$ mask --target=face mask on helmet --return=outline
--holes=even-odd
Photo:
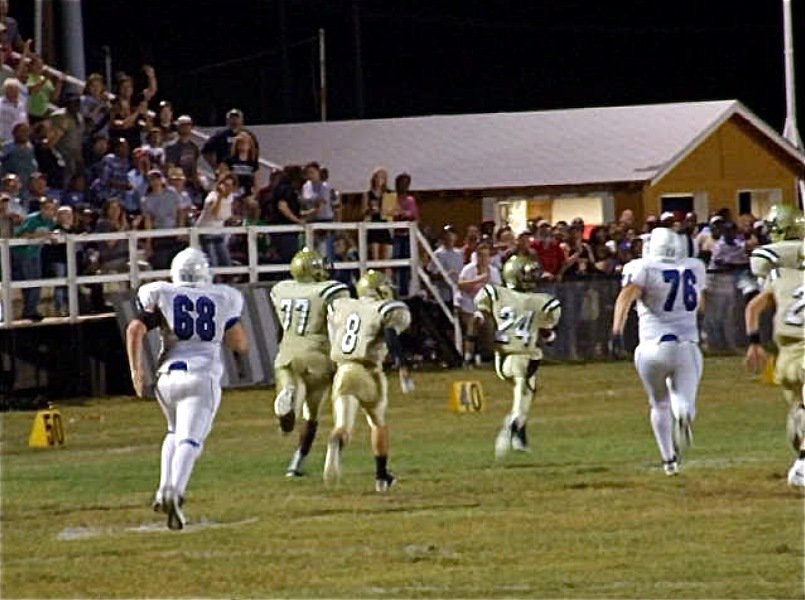
[[[521,291],[530,291],[534,289],[540,276],[540,268],[538,264],[528,257],[522,256],[513,256],[505,263],[502,277],[507,287]]]
[[[805,234],[805,219],[801,210],[792,205],[784,204],[778,204],[771,207],[765,219],[765,221],[770,237],[773,242],[778,242],[791,239],[802,239]]]

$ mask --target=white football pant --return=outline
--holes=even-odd
[[[662,407],[669,404],[675,419],[688,417],[692,420],[696,413],[696,399],[702,372],[702,355],[697,343],[670,341],[669,342],[640,344],[636,349],[634,358],[637,371],[649,396],[649,401],[652,407]]]

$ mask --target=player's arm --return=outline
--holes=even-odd
[[[244,327],[241,322],[237,322],[229,327],[226,331],[224,338],[224,342],[226,347],[239,354],[244,354],[248,352],[248,338]]]
[[[384,340],[389,353],[394,361],[395,366],[399,369],[400,386],[403,393],[408,393],[414,389],[414,384],[411,378],[409,365],[399,338],[399,334],[409,327],[411,319],[410,312],[407,306],[399,301],[392,301],[380,309],[383,317],[383,326]]]
[[[136,395],[140,397],[144,396],[145,376],[142,358],[142,353],[145,337],[148,331],[159,325],[159,315],[155,302],[147,289],[141,289],[137,300],[138,312],[129,324],[126,331],[126,346],[132,382]]]
[[[555,327],[558,325],[562,312],[561,303],[557,298],[549,296],[542,309],[542,315],[540,321],[539,335],[543,342],[549,345],[555,341],[556,337]]]
[[[766,354],[760,342],[759,326],[760,322],[760,316],[767,310],[776,306],[774,295],[772,289],[766,289],[751,300],[747,305],[745,311],[745,323],[749,345],[747,349],[745,362],[748,369],[752,372],[756,373],[765,365],[766,359]]]
[[[643,288],[633,282],[623,287],[617,297],[615,304],[612,331],[612,336],[622,336],[623,332],[628,316],[629,311],[634,303],[643,296]]]
[[[474,316],[480,323],[484,323],[487,320],[492,318],[493,314],[493,304],[495,296],[497,292],[491,284],[487,284],[478,291],[474,299],[474,302],[476,309]]]

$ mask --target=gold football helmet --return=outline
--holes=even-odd
[[[805,217],[800,209],[793,205],[789,204],[776,204],[771,207],[765,219],[770,238],[774,242],[778,242],[793,239],[802,239],[805,235]]]
[[[502,277],[503,281],[508,288],[520,291],[532,291],[535,287],[539,279],[541,273],[541,269],[538,263],[528,256],[520,255],[514,255],[507,260],[503,267]]]
[[[329,267],[326,259],[321,256],[318,252],[305,247],[294,255],[290,265],[290,271],[293,279],[299,282],[316,282],[325,281],[330,278]]]
[[[356,284],[356,290],[358,297],[367,297],[382,300],[389,300],[395,298],[395,292],[393,287],[382,272],[370,269],[360,278]]]

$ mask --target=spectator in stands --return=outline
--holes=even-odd
[[[186,179],[184,173],[180,167],[171,167],[168,171],[168,186],[172,189],[179,195],[181,208],[186,215],[185,222],[190,223],[189,217],[194,208],[194,204],[192,199],[185,188],[185,183]]]
[[[67,273],[67,259],[66,246],[61,235],[75,233],[74,222],[74,213],[72,207],[60,206],[56,211],[55,219],[56,223],[53,233],[52,243],[42,247],[42,261],[43,273],[49,277],[65,277]],[[54,290],[54,308],[57,316],[68,316],[68,292],[66,286],[57,286]]]
[[[39,210],[28,215],[22,223],[15,231],[15,236],[35,240],[50,239],[52,230],[56,227],[55,217],[57,205],[53,199],[44,197],[41,201]],[[37,243],[12,248],[12,268],[14,281],[19,281],[42,278],[42,245]],[[43,317],[39,311],[39,303],[41,296],[41,287],[23,289],[23,318],[35,321],[41,321]]]
[[[0,101],[0,143],[7,143],[13,139],[13,129],[17,124],[27,122],[26,101],[21,97],[22,85],[18,79],[14,78],[8,78],[3,83],[3,90],[4,94]]]
[[[178,128],[173,117],[173,107],[170,101],[162,100],[159,105],[158,119],[156,125],[160,130],[163,144],[163,146],[178,140]]]
[[[154,68],[149,65],[144,65],[143,70],[148,80],[148,85],[140,95],[134,96],[134,83],[133,78],[125,74],[119,74],[118,79],[118,94],[113,103],[111,110],[110,137],[125,137],[129,143],[130,147],[134,148],[140,146],[141,119],[145,117],[148,109],[148,102],[153,98],[157,91],[157,81]]]
[[[502,258],[503,265],[512,255],[518,255],[527,256],[538,262],[539,257],[532,244],[532,236],[530,230],[524,230],[517,236],[514,247],[505,255]]]
[[[341,206],[334,206],[330,187],[321,177],[321,169],[319,164],[314,161],[305,166],[304,171],[306,180],[302,187],[301,198],[302,214],[307,216],[306,221],[311,222],[334,222]],[[318,233],[315,244],[319,253],[333,261],[333,249],[332,244],[335,237],[330,233]]]
[[[214,169],[231,155],[234,140],[239,133],[244,132],[252,138],[257,156],[259,156],[259,145],[255,136],[250,132],[244,128],[244,117],[243,112],[239,109],[233,108],[228,111],[226,117],[227,123],[227,127],[214,133],[207,141],[202,148],[202,153],[207,163]]]
[[[552,281],[558,278],[565,260],[565,254],[548,221],[543,219],[538,221],[536,234],[531,242],[531,247],[536,251],[539,264],[542,266],[544,279]]]
[[[181,200],[176,192],[166,186],[161,171],[153,168],[148,174],[149,185],[146,196],[141,201],[144,228],[148,230],[171,229],[185,226],[181,204]],[[154,269],[167,269],[176,253],[181,249],[182,244],[173,236],[150,238],[146,241],[147,253],[150,257],[150,261]]]
[[[8,17],[9,4],[9,0],[0,0],[0,22],[6,27],[6,39],[11,48],[17,51],[20,51],[24,45],[22,38],[19,32],[19,27],[17,21],[12,17]]]
[[[80,98],[77,94],[69,93],[65,100],[65,107],[54,112],[51,119],[53,132],[53,136],[56,140],[56,147],[65,163],[65,180],[69,180],[75,175],[83,172],[83,144],[86,132],[86,121],[80,110]]]
[[[408,222],[419,223],[419,210],[416,198],[410,191],[411,177],[409,173],[400,173],[395,179],[395,189],[397,196],[397,205],[392,215],[395,222]],[[399,228],[394,230],[393,243],[393,259],[404,259],[411,258],[410,236],[408,228]],[[407,297],[410,277],[410,269],[406,267],[396,269],[398,291],[401,297]]]
[[[165,152],[162,141],[162,130],[158,127],[151,127],[147,132],[145,143],[140,147],[148,153],[152,165],[156,167],[162,168],[166,162],[165,157]]]
[[[56,145],[58,138],[54,136],[50,120],[45,119],[36,123],[33,127],[32,139],[36,161],[39,170],[45,174],[50,188],[58,191],[57,198],[65,188],[65,162]]]
[[[33,146],[30,141],[30,128],[27,122],[19,122],[13,127],[12,134],[13,139],[3,146],[0,161],[3,175],[11,173],[18,175],[22,189],[27,189],[32,174],[37,171],[38,167]]]
[[[481,241],[476,248],[476,262],[469,262],[462,269],[458,278],[458,285],[459,293],[455,299],[455,303],[461,323],[463,336],[464,365],[469,368],[473,363],[480,364],[481,358],[477,344],[480,327],[478,322],[474,315],[475,309],[474,297],[484,285],[489,284],[497,285],[501,283],[500,272],[489,263],[491,246],[485,241]]]
[[[64,206],[76,207],[87,203],[86,188],[86,178],[84,174],[80,172],[72,176],[68,182],[65,190],[60,199],[60,204]]]
[[[100,132],[107,133],[110,117],[110,106],[105,87],[103,76],[97,73],[93,73],[88,77],[82,94],[80,98],[80,112],[85,120],[87,133],[91,134],[95,134]]]
[[[235,136],[232,145],[231,152],[224,161],[229,166],[230,170],[237,178],[239,191],[238,196],[246,196],[250,195],[255,187],[257,174],[260,166],[258,161],[259,157],[257,151],[253,138],[246,131],[242,131]]]
[[[498,230],[495,234],[495,238],[494,253],[490,260],[491,264],[497,268],[501,272],[506,259],[510,256],[516,246],[516,237],[510,226],[506,225]]]
[[[2,183],[2,192],[8,199],[8,213],[10,214],[15,226],[19,224],[26,217],[28,212],[26,206],[21,197],[21,185],[19,177],[13,173],[9,173],[3,176]]]
[[[273,224],[289,225],[287,224],[305,225],[305,220],[302,214],[299,196],[303,183],[303,175],[301,167],[294,165],[286,167],[281,178],[278,182],[273,194],[273,203],[275,207],[273,211]],[[272,243],[275,247],[281,263],[289,263],[299,248],[299,234],[294,232],[272,234]]]
[[[128,261],[128,242],[124,240],[109,240],[100,242],[98,248],[100,269],[105,273],[122,272],[126,270]],[[100,217],[95,228],[95,233],[109,233],[126,231],[130,229],[125,211],[119,199],[114,197],[104,202],[100,213]]]
[[[480,240],[480,231],[477,225],[469,225],[467,228],[464,241],[464,244],[461,249],[463,253],[465,264],[470,262],[472,257],[475,252],[477,245]]]
[[[383,196],[389,193],[387,185],[388,181],[388,171],[384,168],[378,167],[371,173],[369,190],[362,195],[362,213],[366,222],[384,222],[388,220],[387,216],[383,213]],[[372,229],[367,232],[367,239],[370,260],[385,260],[391,257],[392,239],[388,229]]]
[[[5,193],[0,193],[0,239],[7,239],[13,236],[14,229],[18,223],[16,222],[15,215],[11,213],[9,207],[11,198]]]
[[[149,185],[149,174],[152,169],[152,162],[148,153],[144,148],[140,147],[133,150],[133,166],[128,173],[128,180],[131,187],[124,193],[117,194],[122,199],[124,208],[128,214],[139,214],[141,211],[141,202],[147,193]]]
[[[635,226],[635,219],[634,212],[630,209],[626,209],[622,211],[622,212],[618,222],[620,226],[624,229],[631,228]]]
[[[64,81],[64,74],[60,74],[55,85],[45,73],[43,59],[37,54],[30,54],[29,72],[26,83],[28,91],[27,110],[29,123],[34,126],[39,122],[48,117],[51,111],[51,104],[56,102],[60,96]]]
[[[597,226],[593,228],[590,237],[590,251],[592,255],[592,273],[598,275],[610,276],[616,274],[617,261],[615,253],[608,244],[607,228],[603,226]]]
[[[358,253],[353,241],[350,236],[343,232],[336,236],[333,243],[333,262],[356,262],[359,260]],[[359,275],[359,271],[355,269],[335,269],[333,272],[333,279],[347,285],[350,289],[354,290]]]
[[[177,119],[178,137],[176,141],[165,146],[165,160],[168,165],[181,167],[185,175],[187,190],[194,199],[200,195],[203,190],[199,180],[198,169],[198,164],[200,153],[198,146],[191,139],[193,120],[189,115],[182,115]]]
[[[110,197],[123,195],[132,188],[128,176],[131,166],[129,142],[122,137],[114,140],[111,153],[107,154],[102,160],[100,177],[91,184],[92,202],[95,206],[99,206]]]
[[[427,270],[446,306],[453,306],[453,288],[458,285],[459,276],[465,266],[463,252],[455,247],[457,236],[454,227],[447,225],[443,230],[440,237],[440,246],[434,251],[435,260],[428,265]],[[447,280],[438,267],[436,262],[447,275]]]
[[[85,170],[87,177],[87,181],[91,184],[101,177],[103,168],[103,158],[109,153],[109,138],[105,133],[100,132],[93,135],[89,143],[85,144],[83,153],[84,159]]]
[[[30,175],[27,193],[27,209],[29,213],[34,212],[39,210],[41,199],[46,196],[55,199],[59,196],[48,188],[46,176],[42,172],[36,171]]]
[[[222,176],[217,180],[215,189],[207,195],[202,211],[196,223],[197,227],[224,227],[227,221],[232,218],[232,208],[234,200],[234,193],[237,188],[238,180],[234,174],[229,173]],[[230,266],[232,263],[224,234],[209,234],[201,236],[202,249],[207,253],[211,266]]]
[[[589,278],[592,273],[594,260],[589,246],[583,239],[583,227],[578,224],[570,226],[568,230],[569,238],[563,249],[567,257],[559,275],[564,284],[557,288],[563,308],[563,327],[567,333],[557,343],[557,349],[571,360],[579,359],[578,346],[578,331],[581,320],[586,290]]]

